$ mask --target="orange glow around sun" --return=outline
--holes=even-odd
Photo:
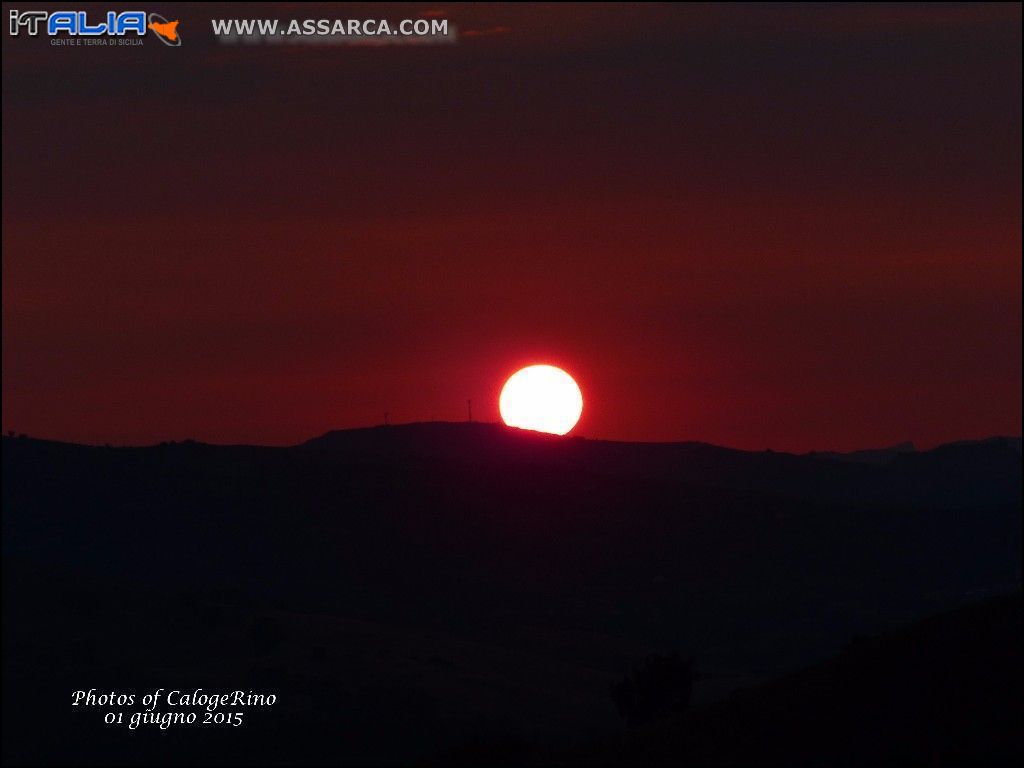
[[[533,365],[519,370],[508,379],[501,392],[499,400],[499,411],[504,422],[507,426],[561,435],[567,434],[576,424],[581,416],[583,405],[582,393],[578,385],[568,373],[556,367],[548,365]]]

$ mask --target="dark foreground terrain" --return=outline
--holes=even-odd
[[[910,765],[963,763],[1012,764],[1022,757],[1021,640],[1021,601],[1019,592],[931,617],[902,630],[853,641],[838,657],[770,683],[739,691],[724,701],[554,757],[560,761],[605,764],[768,764],[873,765],[883,763]]]
[[[1020,756],[1019,596],[1021,553],[1021,440],[1000,438],[918,452],[903,449],[850,455],[750,453],[697,444],[650,445],[549,438],[482,424],[426,424],[333,433],[293,448],[167,444],[144,448],[89,447],[13,437],[3,441],[3,756],[5,762],[377,762],[507,758],[526,761],[807,762],[1002,760]],[[277,705],[249,710],[243,727],[104,727],[103,712],[70,706],[75,689],[134,691],[196,688],[276,692]],[[651,653],[693,655],[697,675],[690,711],[627,729],[609,695],[609,687]]]

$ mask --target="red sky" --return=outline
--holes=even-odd
[[[166,3],[155,11],[179,20],[183,44],[106,50],[53,48],[46,39],[3,35],[3,428],[45,437],[91,442],[144,443],[189,437],[216,442],[292,443],[335,428],[394,421],[463,418],[468,397],[478,419],[496,420],[501,381],[523,363],[560,363],[580,381],[586,403],[577,434],[614,440],[702,440],[739,447],[796,450],[867,447],[910,439],[922,444],[1021,431],[1021,25],[1020,6],[649,7],[358,5],[345,8],[264,4],[196,7]],[[213,41],[210,17],[411,18],[438,9],[463,32],[496,30],[443,46],[229,47]]]

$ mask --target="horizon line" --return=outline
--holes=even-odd
[[[13,430],[5,430],[2,435],[3,441],[25,439],[34,441],[86,447],[127,449],[152,448],[168,445],[195,444],[213,447],[243,447],[277,449],[295,448],[334,433],[392,430],[421,426],[495,427],[522,436],[539,438],[552,441],[582,441],[628,445],[671,446],[676,445],[699,445],[745,453],[771,453],[796,456],[823,454],[843,455],[877,451],[890,451],[901,449],[907,453],[921,453],[948,446],[990,442],[1000,440],[1009,441],[1022,440],[1022,434],[992,434],[981,437],[952,439],[921,448],[916,441],[907,439],[883,445],[848,449],[817,448],[804,451],[779,450],[769,447],[757,449],[740,448],[704,440],[690,439],[645,441],[595,438],[573,433],[561,435],[509,426],[500,421],[464,420],[424,420],[393,423],[379,423],[362,426],[333,428],[295,443],[279,444],[235,442],[215,442],[194,438],[167,439],[146,443],[123,443],[80,441],[70,439],[43,437]]]

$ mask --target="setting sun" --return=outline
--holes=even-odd
[[[568,433],[577,424],[582,412],[583,402],[581,390],[573,378],[563,370],[549,365],[534,365],[519,370],[508,379],[503,388],[499,400],[499,411],[504,422],[507,426],[561,435]]]

